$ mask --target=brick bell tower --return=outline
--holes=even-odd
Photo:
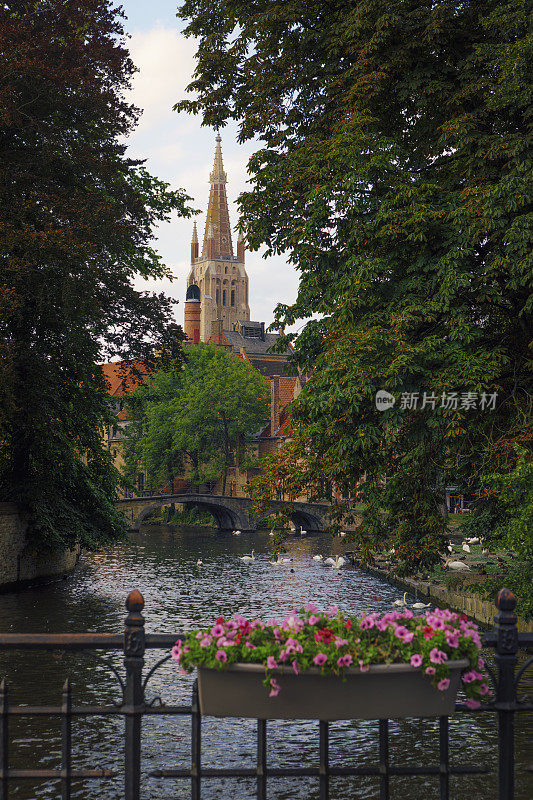
[[[226,190],[227,177],[223,167],[220,134],[217,135],[213,170],[210,174],[210,194],[202,250],[200,255],[196,225],[194,224],[191,246],[191,268],[187,282],[184,330],[190,341],[207,341],[211,334],[213,321],[222,320],[222,329],[231,330],[237,321],[249,321],[250,315],[248,300],[248,278],[245,268],[244,243],[240,234],[237,241],[237,255],[234,256]]]

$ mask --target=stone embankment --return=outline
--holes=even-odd
[[[0,591],[9,591],[20,587],[25,584],[48,579],[70,571],[75,567],[80,555],[79,548],[63,551],[37,550],[34,544],[30,543],[27,536],[27,525],[20,515],[16,506],[10,503],[0,503]]]
[[[495,614],[497,610],[493,602],[489,600],[483,600],[477,595],[464,588],[448,588],[441,584],[407,577],[403,578],[394,575],[388,570],[360,565],[361,568],[378,577],[383,578],[401,589],[412,593],[425,602],[431,602],[440,607],[446,607],[465,614],[483,626],[489,628],[493,627]],[[533,632],[533,621],[526,621],[518,617],[517,629],[522,632]]]

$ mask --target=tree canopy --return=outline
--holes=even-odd
[[[263,426],[268,416],[269,391],[264,380],[258,372],[245,361],[211,344],[200,344],[186,347],[185,362],[182,369],[156,372],[126,400],[131,417],[126,448],[127,471],[131,479],[142,468],[155,486],[161,486],[184,473],[195,483],[215,482],[221,475],[225,494],[227,472],[232,463],[244,460],[247,440]]]
[[[313,374],[293,407],[293,440],[270,461],[271,488],[282,475],[298,489],[307,480],[318,486],[327,478],[352,497],[359,477],[366,475],[360,498],[368,504],[358,538],[367,549],[382,545],[384,534],[391,536],[403,571],[432,565],[444,548],[443,488],[451,481],[477,497],[475,516],[485,507],[484,476],[511,475],[517,464],[518,452],[531,459],[532,168],[531,125],[532,84],[528,76],[533,47],[524,0],[363,0],[347,3],[325,0],[249,3],[242,0],[185,0],[178,14],[187,21],[186,34],[198,37],[197,68],[191,87],[196,98],[179,102],[177,107],[202,114],[204,124],[221,128],[230,118],[239,121],[241,142],[256,136],[262,144],[249,161],[251,189],[239,197],[249,247],[285,254],[301,275],[297,302],[277,307],[276,322],[287,325],[318,314],[296,341],[296,360]],[[395,396],[395,405],[378,411],[373,399],[380,388]]]
[[[155,351],[179,358],[181,332],[173,322],[171,301],[134,290],[133,277],[161,277],[169,274],[152,246],[152,227],[174,211],[188,216],[187,196],[148,174],[141,163],[126,156],[126,140],[140,113],[124,97],[135,69],[126,49],[120,13],[106,0],[35,0],[5,0],[0,10],[0,499],[16,502],[28,518],[30,532],[40,544],[63,547],[79,540],[85,548],[116,537],[124,527],[112,504],[117,477],[101,441],[101,430],[110,413],[100,362],[118,356],[153,366]]]

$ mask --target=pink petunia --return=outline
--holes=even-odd
[[[468,698],[465,702],[468,708],[473,709],[478,709],[481,705],[480,701],[475,700],[472,698]]]
[[[269,697],[276,697],[279,693],[281,687],[279,685],[276,680],[277,679],[272,678],[270,681],[271,690],[269,694]]]
[[[450,684],[450,680],[447,678],[443,678],[438,682],[437,687],[440,691],[444,691],[448,689]]]
[[[293,670],[296,675],[300,674],[299,673],[299,667],[298,662],[297,660],[293,660],[292,665]]]
[[[211,635],[216,638],[223,636],[225,632],[224,627],[220,624],[215,624],[211,630]]]
[[[220,662],[227,662],[227,655],[225,651],[223,650],[218,650],[215,656],[216,659]]]
[[[488,685],[484,683],[480,685],[479,690],[479,691],[481,695],[485,695],[489,693],[490,691],[488,686],[486,686]]]
[[[308,621],[310,625],[315,625],[320,621],[320,617],[317,616],[313,614],[311,614],[308,620]]]
[[[266,665],[268,669],[274,669],[278,666],[276,661],[274,657],[272,656],[268,656],[267,659]]]
[[[363,660],[359,660],[359,664],[360,670],[361,672],[365,672],[369,671],[369,666],[367,665],[365,665]]]
[[[413,654],[415,655],[411,656],[410,663],[413,667],[417,667],[421,666],[423,660],[421,655],[419,654]]]
[[[435,669],[434,667],[428,666],[425,671],[426,674],[429,675],[435,675],[436,670]]]
[[[327,659],[327,655],[323,653],[319,653],[313,658],[313,663],[318,666],[322,666],[326,663]]]
[[[212,642],[212,637],[208,635],[207,635],[202,638],[200,642],[200,646],[204,648],[210,646]]]

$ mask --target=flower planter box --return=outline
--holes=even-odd
[[[202,667],[198,667],[198,679],[200,710],[203,715],[274,719],[316,719],[323,720],[391,718],[396,717],[424,717],[446,715],[453,713],[462,670],[469,664],[466,660],[449,661],[450,671],[450,684],[447,690],[440,691],[432,686],[429,678],[408,664],[373,665],[364,673],[357,669],[345,670],[346,681],[335,675],[322,675],[318,669],[297,675],[291,671],[271,670],[281,688],[278,696],[270,698],[268,690],[264,685],[265,668],[258,664],[233,664],[221,671]]]

